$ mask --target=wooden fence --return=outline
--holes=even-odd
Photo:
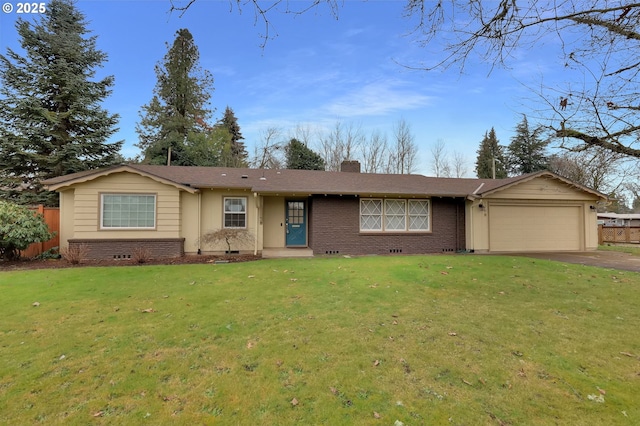
[[[60,215],[59,208],[55,207],[46,207],[39,205],[31,208],[35,213],[43,215],[45,223],[47,224],[51,232],[55,232],[55,236],[50,240],[46,242],[34,243],[30,245],[27,249],[21,252],[21,257],[28,258],[36,257],[42,253],[55,247],[59,247],[59,222]]]
[[[632,226],[608,226],[598,225],[598,236],[599,244],[608,243],[619,243],[640,244],[640,227]]]

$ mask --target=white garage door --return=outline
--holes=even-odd
[[[582,249],[581,238],[581,208],[577,206],[498,206],[494,205],[489,207],[489,237],[490,251],[502,251],[506,252],[521,251],[578,251]]]

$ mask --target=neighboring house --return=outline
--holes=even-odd
[[[610,213],[604,212],[606,213],[598,213],[597,218],[598,224],[601,224],[605,226],[640,226],[640,214],[628,214]]]
[[[256,254],[304,248],[310,254],[414,254],[465,251],[486,252],[553,251],[593,250],[597,248],[596,203],[606,200],[606,196],[547,171],[506,179],[474,179],[436,178],[417,175],[360,174],[358,162],[346,162],[352,172],[160,166],[134,164],[76,173],[44,181],[47,189],[60,192],[60,243],[62,247],[87,244],[92,258],[128,257],[136,247],[144,246],[155,256],[178,256],[186,254],[223,252],[228,249],[224,241],[214,247],[202,244],[202,235],[224,228],[236,229],[249,234],[251,239],[232,249]]]

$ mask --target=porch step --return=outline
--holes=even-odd
[[[309,248],[264,248],[262,251],[262,258],[282,258],[305,257],[313,257],[313,250]]]

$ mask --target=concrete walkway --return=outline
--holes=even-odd
[[[282,258],[305,257],[313,257],[313,250],[309,248],[264,248],[262,251],[262,258]]]
[[[628,253],[624,253],[611,251],[591,251],[589,252],[569,252],[551,253],[547,252],[535,253],[519,253],[514,255],[576,264],[580,264],[628,271],[640,272],[640,256],[635,256]]]

